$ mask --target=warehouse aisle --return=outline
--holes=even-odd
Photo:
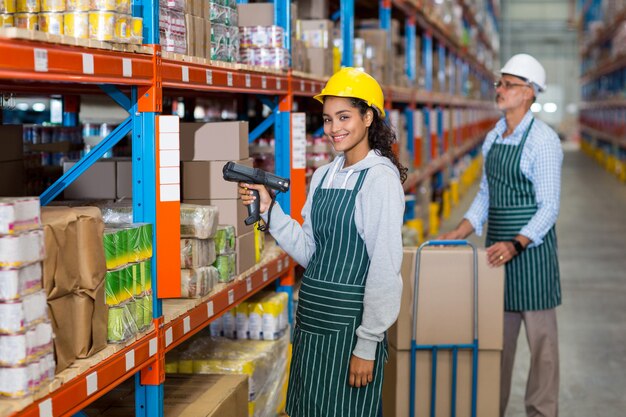
[[[565,155],[560,217],[557,226],[563,289],[563,304],[558,310],[561,363],[561,382],[560,415],[570,417],[596,416],[617,417],[624,416],[626,405],[625,389],[626,385],[626,268],[626,187],[581,152],[567,151]],[[528,364],[528,353],[525,337],[520,337],[512,391],[507,417],[525,417],[523,401]],[[453,228],[471,203],[476,187],[462,199],[461,205],[454,210],[450,219],[441,226],[443,231]],[[481,238],[475,241],[484,243]]]

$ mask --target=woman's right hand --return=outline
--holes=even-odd
[[[251,190],[256,190],[259,192],[260,204],[259,211],[262,215],[269,209],[272,199],[268,191],[264,185],[257,184],[239,183],[239,193],[241,197],[243,204],[247,206],[253,202],[255,198]]]

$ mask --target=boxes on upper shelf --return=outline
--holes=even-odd
[[[222,170],[227,161],[185,161],[182,163],[183,177],[183,186],[182,195],[184,200],[225,199],[235,199],[239,198],[238,189],[238,184],[234,182],[229,182],[224,180]],[[239,164],[250,167],[253,167],[253,160],[250,158],[242,160],[235,161]]]
[[[261,3],[239,4],[236,6],[239,14],[239,27],[254,26],[270,26],[274,25],[274,5],[271,1],[267,3]]]
[[[128,198],[132,198],[132,162],[128,159],[112,159],[97,161],[83,173],[65,189],[64,193],[65,199],[105,199]],[[78,162],[73,161],[63,162],[64,172],[68,170]]]
[[[231,122],[199,123],[180,123],[180,155],[181,161],[232,161],[245,159],[249,157],[248,144],[248,122],[242,121],[233,121]]]

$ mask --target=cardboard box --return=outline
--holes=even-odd
[[[253,26],[270,26],[274,25],[274,5],[272,1],[268,3],[237,4],[237,7],[239,16],[238,24],[240,27]]]
[[[308,61],[309,71],[310,73],[320,77],[323,77],[332,75],[333,67],[333,57],[331,48],[307,48],[306,50]]]
[[[203,21],[205,32],[205,40],[204,44],[205,48],[203,57],[207,59],[211,59],[211,39],[210,41],[211,33],[211,23],[208,19],[208,15]],[[206,2],[207,6],[211,3]],[[207,10],[207,14],[211,12]]]
[[[219,216],[219,224],[232,225],[235,227],[235,233],[237,237],[253,231],[253,225],[249,226],[245,224],[245,220],[248,216],[246,206],[243,205],[240,199],[208,200],[192,200],[184,199],[184,203],[215,206],[218,208]]]
[[[473,339],[473,276],[472,251],[466,248],[426,248],[422,251],[419,282],[417,322],[417,342],[421,344],[438,344],[471,343]],[[504,303],[504,268],[490,268],[487,264],[485,249],[478,249],[479,270],[478,309],[478,332],[480,349],[502,350]],[[398,320],[388,331],[388,339],[391,346],[401,350],[410,349],[411,337],[416,248],[405,248],[402,266],[403,288],[400,313]]]
[[[410,371],[410,351],[398,351],[390,346],[388,361],[385,366],[382,399],[384,417],[407,417],[409,413]],[[500,389],[500,374],[501,352],[496,350],[481,350],[478,355],[477,410],[477,416],[484,417],[499,417]],[[431,352],[417,352],[416,361],[416,400],[415,417],[430,417],[431,393]],[[471,352],[464,351],[458,353],[456,417],[471,417],[471,379],[472,375]],[[436,398],[436,416],[449,416],[451,404],[451,356],[449,351],[438,351]]]
[[[237,270],[237,274],[239,275],[245,272],[251,268],[256,264],[255,247],[255,240],[254,231],[251,232],[236,238]]]
[[[194,55],[196,47],[195,38],[195,22],[194,18],[192,14],[185,14],[186,41],[187,51],[188,55]],[[192,2],[187,2],[190,3]]]
[[[202,0],[186,0],[187,2],[191,2],[192,4],[192,15],[198,17],[202,17],[203,6],[202,2],[204,1]]]
[[[24,193],[25,184],[24,171],[24,162],[20,158],[20,160],[0,162],[0,179],[0,196],[4,197],[17,196],[22,196]]]
[[[298,0],[298,19],[325,19],[329,14],[329,5],[328,0]]]
[[[117,160],[116,163],[116,193],[117,199],[132,199],[132,160]]]
[[[319,19],[317,20],[298,20],[296,23],[296,31],[297,39],[304,41],[307,48],[323,48],[332,49],[333,43],[333,38],[332,37],[334,26],[333,22],[331,20]]]
[[[204,19],[199,17],[194,17],[194,36],[195,46],[193,56],[200,57],[205,57],[206,45],[205,43],[209,35],[205,34],[205,30]]]
[[[94,164],[64,190],[64,197],[67,199],[116,199],[116,163],[113,159],[106,161],[99,161]],[[64,162],[63,167],[64,173],[77,163],[75,162]]]
[[[249,157],[248,142],[248,122],[240,121],[234,121],[232,122],[198,123],[180,123],[180,149],[181,161],[233,161],[246,159]]]
[[[223,168],[227,161],[187,161],[182,163],[182,174],[183,186],[182,195],[184,200],[213,199],[239,199],[238,184],[234,182],[228,182],[223,179]],[[249,167],[253,167],[253,160],[250,158],[235,162]]]
[[[2,151],[0,154],[0,162],[20,160],[23,158],[23,130],[22,125],[0,125],[0,148]]]
[[[202,0],[201,3],[202,8],[201,13],[201,17],[206,20],[204,21],[210,22],[210,4],[210,0]],[[206,32],[206,33],[210,34],[210,31]]]

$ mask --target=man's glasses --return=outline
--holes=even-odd
[[[506,90],[508,90],[514,87],[530,87],[530,84],[512,83],[508,81],[499,80],[499,81],[493,83],[494,88],[497,88],[502,87]]]

